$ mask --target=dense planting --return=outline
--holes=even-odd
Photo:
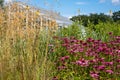
[[[106,20],[105,22],[100,22],[98,21],[95,25],[87,20],[89,23],[76,22],[66,28],[64,27],[57,29],[58,24],[55,28],[56,22],[55,24],[53,19],[53,21],[45,20],[42,21],[44,22],[39,21],[39,22],[36,20],[40,20],[39,14],[38,16],[39,11],[32,12],[32,16],[28,6],[22,10],[17,8],[16,4],[13,6],[11,6],[11,11],[9,7],[0,8],[0,80],[120,80],[120,23],[118,22],[110,22]],[[87,27],[81,25],[81,24],[85,24],[84,23],[87,25]]]
[[[100,40],[96,40],[91,38],[89,38],[86,40],[85,41],[77,39],[74,37],[66,38],[68,37],[62,38],[60,38],[61,44],[61,48],[60,45],[58,49],[61,49],[56,53],[57,55],[56,62],[55,62],[57,70],[56,77],[57,75],[58,79],[63,79],[73,78],[73,80],[80,79],[80,80],[87,79],[94,79],[98,80],[105,79],[119,79],[120,77],[120,36],[113,36],[111,32],[109,33],[110,37],[108,41],[109,42],[104,42]]]

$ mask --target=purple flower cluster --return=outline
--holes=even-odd
[[[91,71],[90,74],[91,77],[97,79],[99,78],[99,73],[97,72]]]
[[[60,39],[62,40],[62,44],[61,44],[63,48],[67,51],[66,56],[64,56],[60,57],[63,54],[59,55],[59,56],[60,58],[58,63],[60,64],[56,66],[62,68],[59,70],[66,69],[64,70],[69,69],[75,70],[76,74],[79,74],[79,70],[78,72],[77,69],[82,71],[87,72],[88,75],[89,73],[89,76],[95,79],[99,79],[101,75],[101,77],[107,77],[108,74],[109,75],[113,76],[113,74],[116,75],[119,73],[120,73],[120,36],[113,36],[115,37],[111,37],[113,38],[107,41],[109,42],[104,42],[100,40],[96,40],[91,38],[89,38],[86,40],[85,41],[81,40],[75,39],[75,37],[73,37],[67,38],[67,37]],[[66,63],[67,64],[61,67],[59,65],[64,65],[62,64]],[[112,33],[108,33],[111,35],[112,35]],[[102,74],[106,74],[106,75],[102,75]],[[63,51],[62,53],[64,53]],[[67,54],[68,53],[70,54]]]
[[[90,65],[88,64],[88,60],[81,59],[81,60],[76,61],[76,65],[77,64],[83,67],[86,66]]]

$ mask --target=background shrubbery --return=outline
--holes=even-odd
[[[89,16],[87,15],[83,15],[73,16],[71,19],[72,21],[82,23],[82,25],[86,26],[84,27],[89,27],[89,23],[91,23],[95,25],[99,24],[100,22],[104,23],[109,22],[118,22],[116,23],[120,24],[120,11],[115,11],[117,12],[112,12],[114,13],[110,16],[111,15],[105,15],[104,13],[96,14],[98,13],[94,14],[90,14]]]

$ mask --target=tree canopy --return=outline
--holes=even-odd
[[[118,12],[114,12],[112,17],[115,22],[120,21],[120,11],[116,11]]]
[[[82,15],[74,16],[70,19],[75,22],[77,22],[75,21],[82,23],[82,25],[86,26],[87,27],[89,23],[94,23],[92,24],[96,25],[100,22],[106,23],[107,22],[114,22],[112,21],[116,22],[120,22],[120,11],[116,11],[118,12],[114,12],[112,16],[107,15],[103,13],[97,14],[98,13],[92,14],[88,15],[90,16],[86,15]]]
[[[0,0],[0,5],[2,8],[4,1],[4,0]]]
[[[98,13],[94,14],[90,14],[89,16],[87,15],[81,15],[75,16],[71,18],[72,21],[76,21],[80,22],[85,26],[89,25],[88,24],[88,23],[92,23],[96,25],[97,24],[100,22],[103,22],[112,21],[111,17],[107,15],[103,14],[105,13],[96,14]]]

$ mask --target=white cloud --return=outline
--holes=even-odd
[[[111,3],[115,5],[119,5],[120,4],[120,0],[99,0],[100,3],[105,3],[107,1],[111,1]]]
[[[74,16],[69,16],[68,19],[72,18]]]
[[[81,5],[87,4],[88,3],[82,2],[77,2],[74,4]]]
[[[112,0],[112,3],[116,5],[120,4],[120,0]]]

